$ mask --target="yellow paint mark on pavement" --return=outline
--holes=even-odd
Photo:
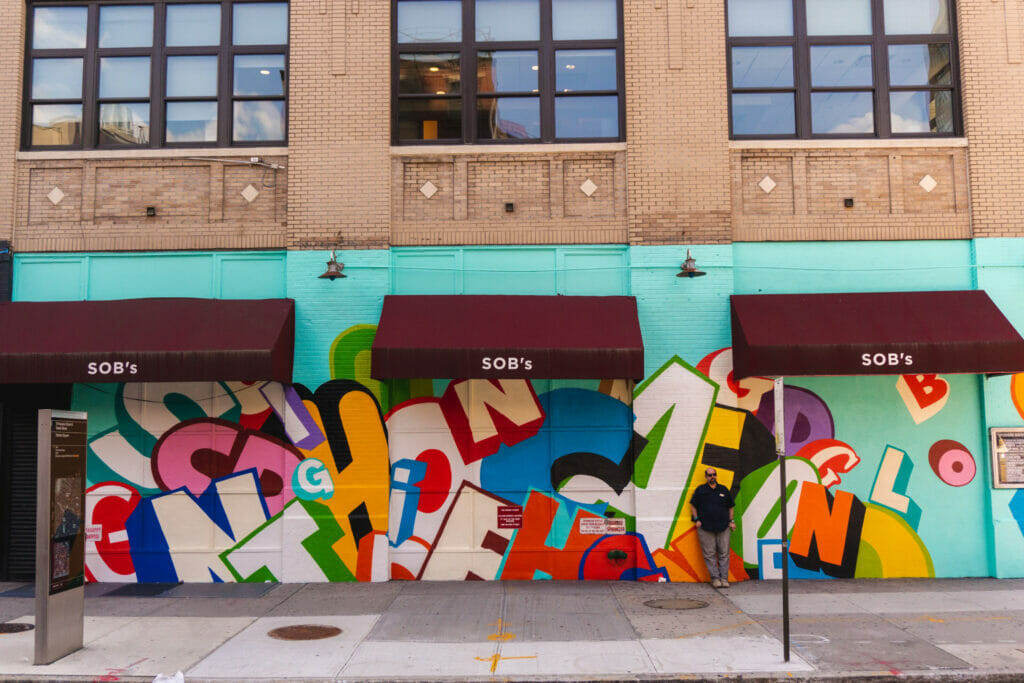
[[[498,663],[503,660],[520,659],[536,659],[536,656],[525,656],[505,657],[499,654],[495,654],[490,657],[475,657],[476,660],[484,662],[491,661],[491,666],[490,670],[493,674],[496,670]]]

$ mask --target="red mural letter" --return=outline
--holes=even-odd
[[[543,424],[545,417],[538,398],[528,380],[462,380],[451,382],[439,402],[441,408],[464,462],[469,464],[495,453],[502,444],[510,446],[534,436]]]

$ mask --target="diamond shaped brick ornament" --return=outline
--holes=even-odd
[[[418,190],[428,199],[432,198],[438,191],[438,187],[430,181],[426,181]]]
[[[767,194],[770,194],[777,185],[776,183],[770,176],[766,175],[758,184],[758,186],[761,190]]]
[[[251,184],[248,184],[241,192],[241,196],[249,203],[253,202],[259,195],[259,191]]]
[[[66,194],[57,187],[54,187],[47,195],[47,197],[52,204],[56,206],[60,203]]]
[[[598,187],[592,180],[588,178],[579,188],[587,197],[591,196],[597,191]]]
[[[937,187],[938,183],[930,174],[926,174],[919,182],[919,186],[927,193],[929,193]]]

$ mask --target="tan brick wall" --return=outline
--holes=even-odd
[[[958,7],[960,34],[960,53],[965,128],[970,144],[970,179],[973,231],[977,237],[1024,236],[1024,215],[1017,200],[1021,157],[1024,150],[1024,106],[1021,95],[1021,84],[1024,78],[1024,9],[1019,0],[959,0]]]
[[[66,159],[24,160],[17,162],[16,191],[18,199],[13,233],[14,251],[57,251],[203,249],[255,249],[284,248],[287,207],[287,175],[285,170],[207,160],[195,159],[162,158],[150,159]],[[250,203],[241,194],[250,184],[257,193]],[[265,161],[285,166],[287,157],[265,157]],[[154,207],[157,216],[146,217],[147,207]]]
[[[1012,197],[1024,142],[1024,112],[1018,89],[1024,75],[1024,9],[1019,0],[960,0],[958,7],[964,115],[969,146],[819,145],[778,149],[747,148],[728,141],[724,0],[624,0],[627,144],[582,150],[557,144],[527,151],[468,145],[453,153],[390,146],[390,3],[383,0],[293,0],[291,10],[288,155],[275,157],[287,170],[271,171],[174,155],[101,159],[83,153],[56,158],[19,154],[20,97],[0,99],[0,238],[13,238],[15,250],[385,247],[392,245],[604,243],[725,243],[731,240],[916,239],[1024,235],[1024,217]],[[24,2],[0,0],[0,18],[7,38],[0,49],[0,89],[17,94],[22,92]],[[233,150],[196,150],[196,155],[230,159]],[[251,204],[238,194],[249,183],[261,193]],[[439,190],[429,200],[418,189],[429,179]],[[934,190],[926,193],[918,182],[927,174],[937,181]],[[777,185],[769,194],[756,186],[767,174]],[[598,188],[589,198],[578,188],[589,177]],[[55,186],[65,194],[57,205],[46,196]],[[158,208],[155,219],[140,215],[147,205]],[[852,209],[841,205],[846,196],[855,199]],[[517,205],[513,213],[503,211],[508,200]]]
[[[721,243],[730,240],[729,164],[725,53],[724,0],[628,0],[624,1],[629,187],[629,241],[634,244],[685,243]]]
[[[452,154],[434,155],[423,149],[416,153],[401,148],[392,155],[392,245],[619,243],[627,241],[626,156],[618,144],[605,146],[609,151],[558,151],[558,146],[531,146],[531,152],[517,152],[469,147]],[[431,197],[420,190],[429,182],[437,189]],[[589,179],[590,196],[582,189]],[[505,203],[513,203],[513,211],[506,212]]]
[[[289,171],[289,202],[288,245],[293,248],[341,246],[363,248],[386,247],[389,240],[390,190],[390,2],[383,0],[291,0]]]
[[[15,185],[16,164],[15,159],[20,142],[22,75],[23,77],[25,3],[18,0],[0,0],[0,29],[3,33],[3,39],[0,43],[0,93],[4,93],[0,100],[0,239],[12,238],[16,202]]]
[[[733,238],[737,241],[810,240],[964,239],[970,237],[966,153],[965,147],[932,147],[914,148],[873,146],[869,148],[735,148],[732,153]],[[920,184],[927,176],[931,179],[930,190]],[[853,207],[845,207],[845,199],[853,199]]]

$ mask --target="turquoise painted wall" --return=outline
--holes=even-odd
[[[294,381],[314,390],[332,380],[330,349],[341,333],[360,325],[376,325],[385,294],[504,294],[635,295],[644,336],[647,382],[636,390],[640,394],[663,381],[681,360],[686,368],[679,377],[692,376],[696,367],[730,345],[729,295],[748,293],[985,289],[1019,329],[1024,329],[1024,240],[967,241],[689,245],[706,277],[676,278],[687,248],[676,246],[567,246],[403,248],[338,252],[347,276],[333,281],[318,278],[331,254],[326,251],[115,254],[20,254],[15,256],[15,300],[67,300],[162,296],[234,298],[292,297],[297,301]],[[868,510],[869,526],[925,547],[936,576],[991,575],[1024,577],[1024,548],[1021,517],[1012,511],[1017,491],[992,491],[987,428],[1024,425],[1024,418],[1012,404],[1009,377],[946,376],[934,384],[949,395],[942,409],[923,420],[897,391],[897,377],[787,378],[787,413],[793,415],[791,454],[818,438],[839,441],[860,459],[829,491],[836,500],[853,498]],[[747,433],[741,421],[725,430],[714,420],[754,414],[736,410],[742,399],[721,375],[716,378],[715,419],[688,426],[716,444]],[[929,461],[933,446],[952,441],[960,443],[973,459],[977,474],[964,486],[949,485]],[[564,389],[598,395],[596,384],[537,383],[534,389],[540,395]],[[686,382],[673,389],[675,417],[702,408],[699,399],[678,399],[688,391]],[[667,455],[658,427],[643,433]],[[760,411],[747,397],[746,410]],[[650,538],[651,551],[664,541]],[[448,384],[432,387],[437,396]],[[365,374],[354,379],[372,385]],[[651,410],[638,400],[637,411]]]
[[[986,290],[1017,330],[1024,330],[1024,239],[986,239],[976,241],[975,245],[979,287]],[[1024,490],[1010,489],[989,489],[989,505],[992,522],[990,530],[994,552],[994,575],[1002,577],[1024,577]],[[1024,415],[1015,407],[1011,398],[1011,376],[989,378],[984,382],[986,438],[991,428],[1002,427],[1024,427]],[[991,459],[985,473],[991,482]],[[1024,376],[1017,377],[1024,393]],[[1015,501],[1016,514],[1010,508]],[[1024,407],[1024,395],[1019,400]]]
[[[285,252],[189,252],[49,254],[14,254],[13,301],[63,301],[158,297],[187,297],[233,299],[280,298],[285,296]]]

